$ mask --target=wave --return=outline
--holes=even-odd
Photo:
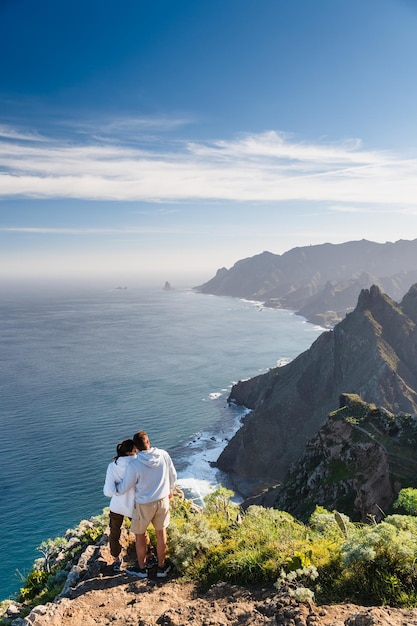
[[[178,485],[184,492],[187,498],[193,500],[196,504],[203,506],[205,497],[217,486],[228,482],[226,474],[216,467],[216,461],[227,444],[241,426],[243,420],[250,410],[230,403],[223,411],[223,419],[211,428],[197,434],[174,452],[178,475]],[[210,394],[211,398],[218,400],[223,394]],[[235,493],[234,500],[239,501],[243,500],[239,493]]]

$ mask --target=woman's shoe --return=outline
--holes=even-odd
[[[123,559],[116,559],[113,564],[113,572],[117,573],[120,572],[123,563]]]

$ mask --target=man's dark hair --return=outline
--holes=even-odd
[[[138,431],[138,432],[134,434],[133,439],[135,445],[138,450],[141,451],[148,449],[150,445],[149,439],[147,433],[144,431]]]

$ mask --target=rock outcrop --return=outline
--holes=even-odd
[[[414,454],[417,444],[417,414],[393,414],[380,407],[366,403],[356,395],[343,394],[340,398],[340,408],[329,415],[325,424],[307,444],[304,454],[291,468],[282,487],[265,494],[264,499],[277,508],[287,510],[300,519],[307,519],[317,504],[347,514],[353,520],[365,522],[372,520],[380,521],[390,509],[402,487],[417,487],[417,461]]]
[[[307,443],[325,423],[328,415],[337,406],[339,395],[346,393],[357,394],[366,402],[376,404],[393,413],[417,413],[417,285],[413,285],[399,305],[375,286],[360,293],[356,309],[333,329],[320,335],[310,348],[287,365],[272,369],[267,373],[245,381],[238,382],[232,389],[229,400],[252,409],[241,427],[222,452],[217,462],[219,468],[229,473],[240,491],[249,497],[254,491],[244,491],[245,481],[256,479],[267,487],[283,482],[291,465],[300,459]]]
[[[311,322],[327,327],[332,327],[354,308],[361,289],[368,288],[374,283],[395,300],[401,299],[411,284],[417,281],[417,239],[412,241],[400,241],[381,244],[364,240],[337,244],[325,244],[291,249],[281,256],[267,252],[239,261],[230,269],[223,268],[209,281],[195,288],[198,292],[216,295],[225,295],[262,301],[268,306],[294,310]]]

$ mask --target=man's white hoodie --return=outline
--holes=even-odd
[[[122,495],[118,494],[115,489],[115,483],[122,481],[127,469],[131,463],[135,460],[135,456],[127,456],[123,457],[120,457],[108,465],[103,491],[104,495],[111,498],[109,507],[111,511],[131,518],[133,513],[135,494],[134,487],[127,491]]]
[[[153,447],[148,450],[138,452],[136,458],[128,466],[125,474],[122,480],[116,482],[114,486],[115,491],[120,494],[125,494],[134,486],[135,490],[134,500],[139,503],[147,503],[154,502],[166,497],[174,491],[177,477],[176,471],[169,453],[164,450]]]

